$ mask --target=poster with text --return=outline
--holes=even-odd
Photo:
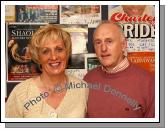
[[[31,59],[31,57],[29,51],[28,44],[31,38],[31,37],[36,30],[36,29],[41,28],[39,27],[44,25],[40,24],[24,24],[10,23],[5,25],[7,30],[6,36],[7,62],[8,67],[7,70],[7,80],[10,81],[19,81],[27,79],[38,75],[40,72],[38,65],[34,63]]]
[[[63,24],[88,24],[88,27],[92,28],[97,26],[101,20],[101,6],[99,5],[61,5],[60,8],[60,23]]]
[[[138,60],[138,62],[134,62],[137,61],[133,59],[138,59],[142,58],[146,59],[151,57],[151,58],[154,62],[155,58],[155,9],[154,5],[109,5],[108,8],[108,19],[113,22],[117,22],[123,29],[124,34],[127,39],[127,50],[129,54],[129,57],[132,63],[136,63],[141,65],[149,71],[154,72],[155,70],[155,62],[147,63],[151,65],[145,65],[143,64],[143,60]]]
[[[128,52],[128,57],[129,61],[136,64],[149,71],[150,73],[155,74],[155,53],[153,52],[130,52],[129,54]]]
[[[58,23],[59,21],[59,6],[57,5],[16,5],[16,22],[34,23],[38,22],[36,23]]]

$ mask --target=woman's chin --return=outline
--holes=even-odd
[[[55,69],[53,70],[54,69],[47,71],[47,74],[53,76],[59,75],[63,73],[65,71],[63,70],[57,69],[56,71]]]

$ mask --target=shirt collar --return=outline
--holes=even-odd
[[[120,63],[111,70],[107,70],[104,66],[102,66],[102,70],[108,73],[115,73],[125,70],[129,65],[130,64],[126,56]]]

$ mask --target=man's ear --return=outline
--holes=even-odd
[[[125,37],[122,42],[122,50],[125,51],[127,47],[127,39]]]

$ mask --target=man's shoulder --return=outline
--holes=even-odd
[[[99,67],[97,67],[87,72],[89,73],[85,74],[88,75],[99,73],[101,69],[100,65]]]
[[[151,77],[149,78],[153,77],[149,71],[137,65],[132,63],[131,66],[133,74],[134,73],[138,76],[144,77],[143,76],[146,78],[147,77]]]
[[[99,75],[97,74],[100,73],[101,67],[99,67],[101,66],[97,67],[89,71],[88,72],[84,77],[84,81],[85,80],[92,77],[93,76]]]

